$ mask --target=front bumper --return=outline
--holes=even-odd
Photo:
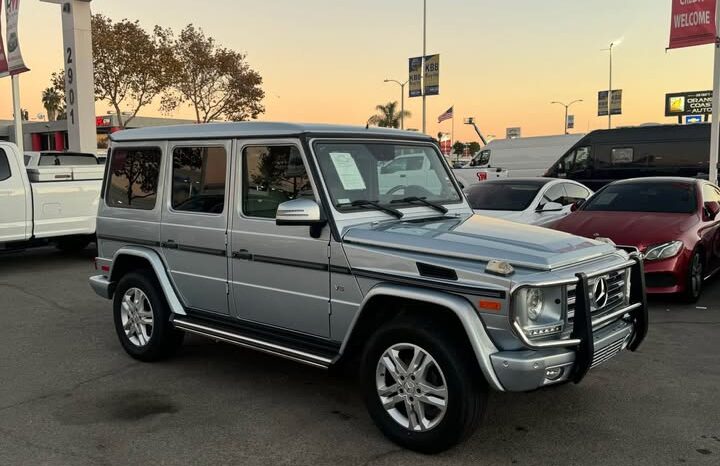
[[[631,267],[631,278],[630,305],[614,313],[618,319],[611,323],[607,320],[592,318],[591,307],[588,297],[590,292],[589,280],[596,275],[578,274],[574,325],[572,334],[568,340],[555,341],[542,347],[525,341],[526,351],[505,351],[490,355],[493,368],[500,382],[507,391],[529,391],[549,385],[570,381],[579,383],[591,368],[606,362],[626,348],[635,351],[646,337],[648,326],[648,316],[643,262],[639,255],[632,255],[633,263]],[[593,324],[598,329],[593,332]]]
[[[683,250],[680,254],[672,258],[656,261],[646,261],[644,266],[648,294],[670,294],[681,293],[685,291],[689,266],[691,261],[693,252],[690,250]]]

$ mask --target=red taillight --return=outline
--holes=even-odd
[[[101,271],[104,272],[110,272],[110,266],[106,265],[102,265],[101,267]]]
[[[477,172],[476,174],[479,181],[483,181],[487,180],[487,176],[488,176],[486,172]]]

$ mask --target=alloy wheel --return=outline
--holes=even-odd
[[[416,345],[408,343],[398,343],[387,349],[379,359],[376,371],[376,389],[383,407],[392,419],[406,429],[417,432],[423,432],[431,430],[441,422],[447,410],[448,392],[446,380],[442,370],[436,361],[427,351]]]
[[[136,346],[142,347],[148,344],[152,335],[153,329],[153,309],[147,296],[140,288],[129,288],[123,296],[121,304],[120,316],[123,329],[128,340]]]

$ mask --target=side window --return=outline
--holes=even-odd
[[[557,166],[557,171],[560,173],[565,173],[571,171],[573,168],[576,151],[574,151],[562,157]]]
[[[586,200],[590,195],[590,191],[583,187],[574,184],[566,183],[564,185],[566,196],[567,204],[573,204],[577,202]]]
[[[116,148],[112,154],[109,167],[109,180],[106,193],[106,202],[108,206],[113,207],[146,210],[152,210],[156,204],[161,156],[161,150],[157,148]]]
[[[557,203],[563,205],[567,205],[566,194],[562,184],[558,184],[551,187],[544,193],[543,198],[541,205],[551,202]]]
[[[243,153],[243,176],[242,209],[244,214],[251,217],[274,219],[279,205],[286,201],[302,197],[314,198],[312,187],[299,150],[294,146],[257,146],[244,148]]]
[[[611,165],[619,165],[630,164],[634,162],[634,153],[633,148],[613,148],[611,151]]]
[[[572,170],[575,171],[583,171],[591,168],[590,147],[581,147],[577,149],[574,164]]]
[[[171,205],[174,210],[179,211],[201,213],[220,214],[224,211],[226,178],[227,155],[224,147],[180,147],[173,150],[173,167]]]
[[[0,148],[0,181],[3,181],[9,179],[11,175],[11,169],[10,171],[9,161],[6,152]]]

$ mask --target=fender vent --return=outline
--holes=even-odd
[[[428,264],[420,263],[416,263],[418,271],[421,276],[440,279],[457,281],[458,277],[456,271],[452,269],[437,266]]]

